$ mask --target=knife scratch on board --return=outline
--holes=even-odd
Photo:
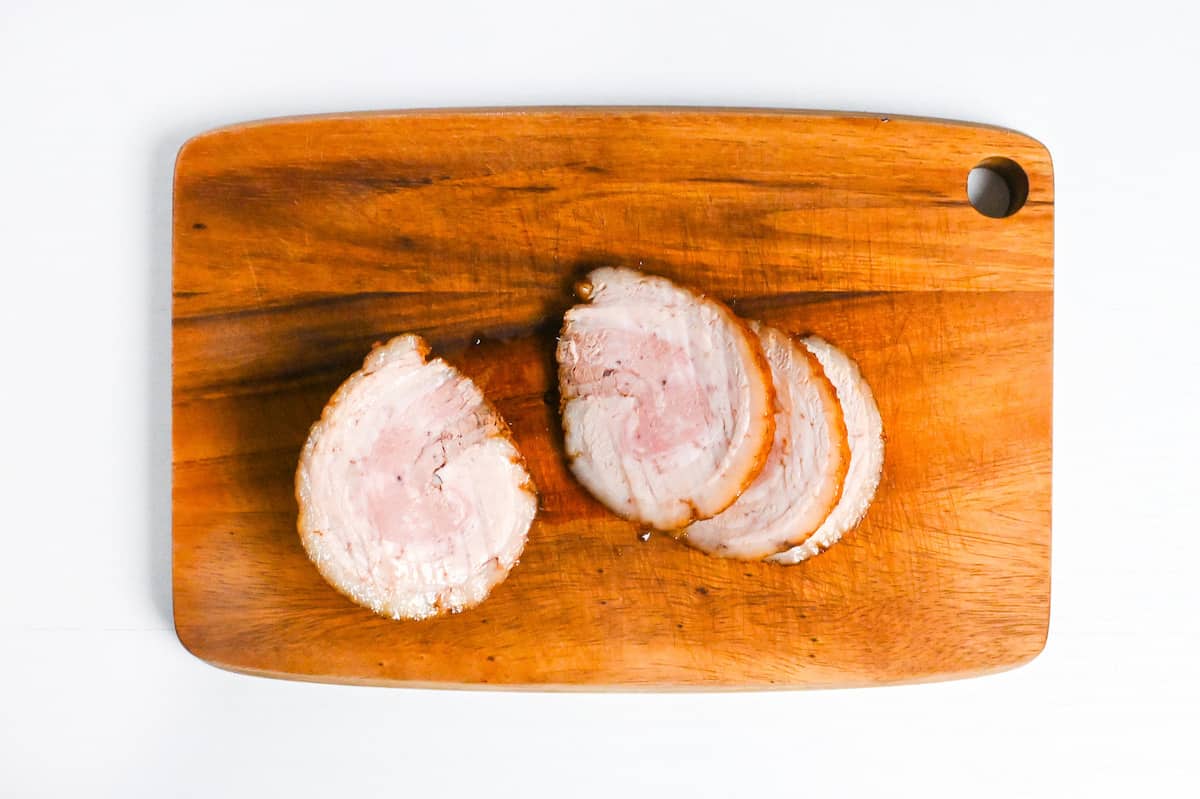
[[[259,309],[265,309],[266,305],[261,288],[253,262],[253,257],[248,247],[243,244],[243,262],[249,271],[255,291],[256,302]]]

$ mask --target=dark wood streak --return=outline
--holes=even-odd
[[[408,291],[378,291],[328,295],[276,305],[267,305],[248,308],[237,308],[215,313],[178,317],[173,320],[173,326],[178,327],[227,323],[231,321],[256,317],[297,313],[308,313],[323,309],[332,309],[340,306],[357,305],[367,302],[401,302],[405,299],[416,296],[426,300],[436,300],[440,297],[461,297],[463,292],[447,292],[441,293],[418,290]],[[496,292],[477,291],[468,293],[483,298],[496,298]],[[177,297],[193,297],[196,293],[176,292]]]
[[[754,295],[740,296],[730,301],[731,305],[742,314],[752,313],[756,310],[766,308],[799,307],[825,303],[844,303],[887,296],[888,292],[874,291],[818,291],[816,292],[793,292],[768,295]]]
[[[814,180],[767,180],[728,176],[701,176],[684,178],[681,183],[720,184],[784,190],[810,190],[826,188],[827,184]]]
[[[547,194],[557,191],[558,187],[551,185],[538,185],[516,186],[501,185],[493,187],[497,190],[511,192],[535,194]]]
[[[205,177],[198,185],[202,193],[230,198],[239,196],[239,190],[245,190],[251,196],[261,196],[284,188],[319,185],[331,190],[343,189],[364,190],[385,193],[394,191],[419,190],[454,179],[451,175],[427,172],[423,167],[410,165],[396,160],[374,159],[369,160],[347,159],[317,163],[272,165],[243,170],[229,170]]]

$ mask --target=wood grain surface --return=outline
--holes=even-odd
[[[178,637],[197,656],[228,669],[298,679],[397,685],[673,688],[806,687],[908,682],[985,673],[1029,661],[1044,646],[1049,612],[1053,185],[1049,153],[1027,136],[995,128],[908,118],[741,110],[551,109],[389,113],[280,120],[230,127],[193,138],[180,152],[175,176],[173,364],[174,609]],[[827,553],[795,567],[712,559],[658,534],[647,541],[585,494],[562,464],[552,346],[575,277],[601,263],[639,266],[725,299],[740,313],[797,332],[817,332],[857,358],[878,399],[888,441],[880,493],[863,524]],[[326,584],[306,558],[295,531],[294,468],[308,429],[337,385],[358,367],[373,342],[415,331],[480,384],[511,426],[540,492],[540,511],[520,563],[484,604],[459,615],[420,622],[390,622],[350,603]],[[985,218],[966,200],[966,173],[990,156],[1014,159],[1029,177],[1028,202],[1010,218]]]

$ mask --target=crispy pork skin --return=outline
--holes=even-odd
[[[764,468],[733,505],[715,517],[694,523],[685,529],[683,537],[688,544],[712,555],[751,560],[762,559],[804,542],[820,527],[840,498],[850,456],[842,410],[835,391],[815,356],[803,345],[777,329],[754,324],[771,368],[777,399],[773,445]]]
[[[856,364],[843,352],[819,337],[809,336],[803,342],[820,362],[828,378],[835,388],[843,411],[850,448],[850,463],[840,500],[818,530],[804,542],[768,559],[781,564],[795,564],[822,552],[861,522],[873,499],[881,478],[884,459],[884,437],[882,420],[872,392]]]

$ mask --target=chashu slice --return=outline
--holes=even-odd
[[[337,390],[313,428],[303,449],[296,476],[296,494],[300,509],[298,527],[304,548],[326,580],[355,602],[392,619],[418,619],[475,606],[509,573],[522,550],[538,505],[531,481],[506,426],[475,384],[441,359],[427,359],[429,348],[419,336],[403,335],[375,348],[358,371]]]
[[[850,451],[850,463],[840,500],[823,524],[808,540],[786,551],[771,557],[770,561],[787,565],[798,563],[825,550],[858,524],[865,515],[873,499],[880,481],[884,459],[884,440],[882,420],[872,392],[855,363],[842,351],[816,336],[804,338],[805,344],[821,363],[827,376],[836,389],[847,428]]]
[[[761,473],[728,509],[712,518],[694,523],[685,529],[683,539],[690,545],[711,555],[757,561],[804,542],[819,528],[839,501],[850,460],[847,432],[837,394],[816,357],[805,346],[779,330],[763,325],[754,324],[771,368],[777,398],[773,447]]]
[[[755,334],[724,305],[663,279],[624,268],[602,268],[592,271],[576,290],[584,302],[566,312],[557,350],[566,457],[576,478],[601,502],[620,516],[656,529],[673,531],[695,520],[711,517],[728,507],[761,470],[774,436],[774,392],[769,368]]]

